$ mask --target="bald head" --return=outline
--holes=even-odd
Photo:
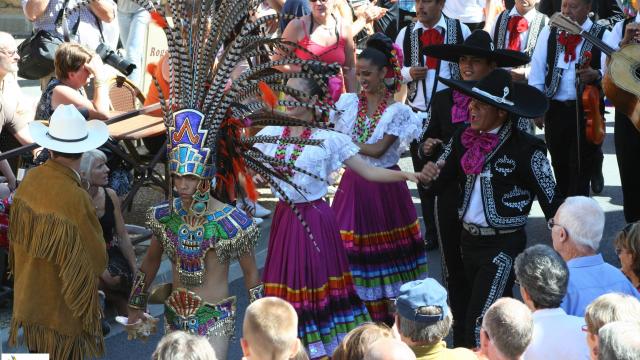
[[[504,357],[511,359],[519,358],[525,351],[531,340],[533,332],[533,322],[531,312],[527,306],[521,302],[512,298],[501,298],[496,301],[487,311],[484,315],[483,320],[482,327],[493,345]]]
[[[364,360],[416,360],[416,357],[412,350],[404,343],[398,340],[390,338],[384,338],[379,340],[378,340],[372,344],[364,356]]]

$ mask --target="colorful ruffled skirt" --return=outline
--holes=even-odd
[[[364,304],[356,293],[349,268],[347,257],[341,240],[333,211],[325,201],[318,200],[307,203],[295,204],[313,235],[313,241],[308,235],[305,229],[289,206],[283,202],[278,203],[273,217],[267,257],[263,275],[266,296],[276,296],[290,302],[297,311],[299,324],[299,335],[307,349],[311,359],[319,359],[331,356],[338,344],[350,330],[363,323],[371,320]]]
[[[370,182],[348,168],[342,178],[332,206],[337,218],[343,243],[348,255],[349,262],[357,293],[365,303],[373,320],[377,322],[393,323],[391,301],[397,297],[401,285],[407,282],[427,277],[427,266],[426,251],[415,209],[409,190],[405,182],[387,183],[378,183]]]

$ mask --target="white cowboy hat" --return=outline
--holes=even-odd
[[[107,140],[109,136],[107,125],[103,122],[99,120],[86,121],[82,115],[74,105],[59,105],[50,118],[48,127],[41,123],[36,121],[29,123],[29,129],[32,137],[37,144],[51,150],[63,153],[83,153],[89,150],[95,149],[104,144]]]

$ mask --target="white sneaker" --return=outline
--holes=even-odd
[[[242,210],[249,213],[252,217],[259,218],[263,218],[269,216],[271,213],[271,211],[265,208],[258,203],[255,203],[248,199],[241,199],[237,201],[237,207]]]
[[[254,217],[253,220],[256,225],[259,226],[264,222],[264,219],[256,217]]]
[[[271,214],[271,211],[267,209],[258,203],[256,201],[255,205],[254,216],[258,218],[262,218],[267,217]]]

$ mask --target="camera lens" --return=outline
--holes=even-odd
[[[136,67],[136,65],[122,57],[107,45],[102,43],[96,48],[96,52],[100,57],[104,63],[109,65],[113,67],[128,77]]]

